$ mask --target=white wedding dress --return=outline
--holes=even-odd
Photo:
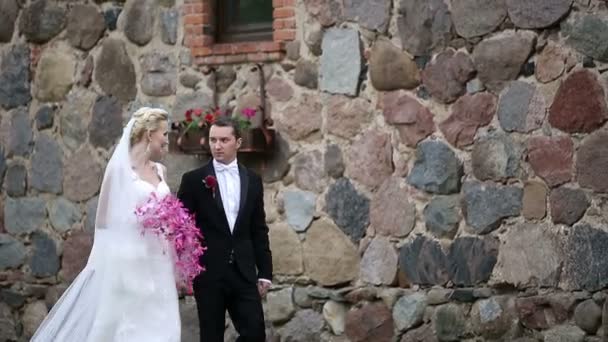
[[[157,164],[157,170],[161,181],[156,187],[138,177],[131,169],[115,168],[107,170],[101,192],[97,219],[93,247],[86,266],[58,301],[30,341],[44,342],[179,342],[181,329],[178,301],[174,271],[173,255],[166,240],[151,233],[142,235],[134,212],[136,204],[144,203],[154,191],[159,197],[169,194],[170,190],[162,175],[161,166]],[[128,176],[117,183],[113,178],[121,172]],[[126,129],[127,138],[130,131],[129,124]]]

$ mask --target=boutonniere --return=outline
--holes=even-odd
[[[203,179],[203,183],[208,190],[209,188],[212,192],[212,195],[215,199],[215,192],[217,185],[217,179],[212,175],[208,175]]]

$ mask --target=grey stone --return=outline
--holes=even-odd
[[[290,41],[285,44],[286,55],[289,60],[293,61],[297,61],[300,57],[300,50],[301,42],[297,40],[295,41]]]
[[[395,281],[398,268],[398,255],[395,249],[389,239],[381,236],[377,236],[370,243],[365,252],[361,261],[360,274],[360,280],[367,283],[375,285],[391,285]]]
[[[91,232],[93,232],[95,228],[95,219],[97,210],[98,202],[98,197],[96,196],[87,201],[85,209],[86,209],[86,217],[84,225],[86,231]]]
[[[66,198],[74,202],[85,201],[96,195],[100,188],[103,175],[103,171],[98,162],[91,158],[92,152],[90,147],[84,146],[71,155],[66,161],[66,165],[70,165],[70,167],[65,169],[65,173],[63,185],[63,193]]]
[[[209,95],[199,91],[195,91],[197,92],[179,93],[177,94],[173,108],[170,114],[171,116],[170,121],[176,121],[183,120],[186,111],[193,108],[211,108],[213,104],[213,101]]]
[[[423,236],[417,236],[414,240],[403,245],[400,250],[399,265],[402,271],[406,274],[407,280],[413,284],[428,285],[445,285],[449,279],[448,268],[449,264],[446,256],[438,242],[427,238]]]
[[[313,304],[312,302],[312,298],[308,295],[308,288],[299,287],[295,287],[294,289],[293,296],[294,303],[299,307],[304,308],[311,308]]]
[[[318,83],[318,66],[313,62],[304,59],[300,59],[296,64],[296,67],[294,77],[294,82],[298,85],[311,89],[317,89]]]
[[[37,301],[26,305],[21,322],[23,325],[23,331],[24,335],[28,337],[32,336],[48,314],[48,310],[44,302],[45,301]]]
[[[69,150],[75,150],[79,147],[86,141],[87,127],[90,116],[90,112],[96,98],[96,94],[90,91],[82,89],[78,89],[68,94],[67,100],[63,105],[59,113],[61,132],[64,143]]]
[[[463,187],[464,199],[464,211],[466,221],[471,230],[478,234],[486,234],[499,227],[504,219],[510,217],[519,215],[522,208],[523,189],[510,186],[502,186],[490,184],[486,184],[472,181],[465,183]]]
[[[216,71],[208,79],[208,85],[210,89],[215,89],[219,92],[222,93],[228,90],[229,87],[233,84],[237,77],[236,71],[233,66],[227,65],[223,65],[218,67]],[[256,78],[258,74],[257,71],[255,74],[252,72],[248,81],[250,87],[255,89],[259,88],[259,80]]]
[[[116,30],[118,18],[120,14],[122,11],[122,7],[110,7],[104,11],[104,20],[108,29],[108,30],[112,31]]]
[[[44,0],[36,0],[23,10],[19,22],[19,31],[26,36],[28,41],[38,44],[46,43],[61,32],[65,26],[66,22],[66,9],[58,4]]]
[[[308,190],[313,192],[320,193],[324,191],[326,187],[325,176],[325,172],[323,162],[323,154],[317,150],[305,152],[296,156],[293,162],[295,183],[298,187],[304,190]]]
[[[370,79],[374,88],[380,91],[388,91],[400,89],[412,89],[418,86],[420,82],[420,74],[417,66],[414,60],[406,53],[389,41],[385,39],[379,39],[373,45],[369,59]]]
[[[1,145],[0,148],[0,186],[1,186],[4,180],[4,177],[7,166],[7,163],[6,158],[4,154],[4,149]]]
[[[562,239],[556,232],[554,227],[546,223],[537,224],[519,224],[508,228],[501,245],[497,264],[494,271],[494,277],[499,281],[523,288],[540,286],[545,287],[555,287],[558,283],[563,261]]]
[[[435,196],[425,208],[423,212],[426,227],[432,234],[438,238],[453,238],[458,230],[459,223],[461,219],[460,210],[460,199],[455,196]]]
[[[5,184],[5,189],[8,195],[13,197],[24,196],[26,192],[27,186],[27,170],[25,166],[21,164],[13,164],[8,167],[6,175]]]
[[[48,277],[56,275],[59,270],[60,263],[56,243],[47,234],[40,232],[34,233],[32,238],[33,246],[33,254],[29,262],[29,265],[33,275],[37,277]]]
[[[605,288],[608,284],[608,251],[605,247],[608,243],[608,233],[602,230],[594,228],[588,224],[581,224],[574,227],[569,233],[564,251],[565,251],[565,261],[562,276],[562,281],[567,289],[582,289],[590,291],[595,291]]]
[[[43,133],[38,136],[31,160],[31,187],[39,191],[54,193],[60,193],[62,190],[63,174],[63,167],[62,158],[63,154],[59,145],[52,137],[47,134]]]
[[[508,30],[485,39],[474,47],[473,56],[475,67],[478,72],[478,77],[485,85],[490,90],[496,93],[500,92],[508,81],[516,79],[520,72],[523,65],[527,60],[532,50],[536,38],[534,33],[527,31],[519,31],[517,32]],[[472,15],[479,16],[479,11],[471,11]],[[497,64],[504,67],[497,68]]]
[[[96,61],[95,74],[95,78],[103,91],[108,95],[113,95],[120,99],[123,104],[133,100],[136,95],[136,78],[134,66],[126,50],[124,41],[114,38],[109,38],[104,41],[100,52]]]
[[[70,12],[67,19],[67,36],[69,41],[72,46],[85,50],[88,50],[95,46],[95,45],[105,31],[106,25],[103,14],[94,5],[76,4],[70,8]]]
[[[358,22],[364,28],[377,31],[381,33],[385,32],[388,26],[390,18],[391,2],[390,0],[346,0],[344,3],[344,14],[347,19]]]
[[[33,134],[31,127],[31,122],[27,108],[23,107],[9,111],[9,124],[10,130],[8,133],[8,139],[6,151],[6,157],[19,156],[26,156],[30,154],[32,150]]]
[[[463,175],[463,165],[453,151],[447,145],[440,141],[423,141],[418,146],[416,150],[416,160],[412,169],[407,178],[408,183],[419,189],[432,193],[443,194],[449,194],[459,192],[461,184],[461,178]]]
[[[465,322],[464,318],[465,316],[462,310],[458,305],[452,304],[448,304],[439,307],[435,312],[434,323],[436,334],[440,341],[460,341],[465,332]]]
[[[286,322],[292,317],[295,312],[295,308],[292,300],[293,292],[293,288],[289,287],[278,291],[272,291],[267,294],[265,309],[265,318],[270,321],[276,323]]]
[[[158,97],[171,95],[175,94],[177,86],[177,63],[174,56],[171,54],[165,54],[154,51],[143,55],[140,58],[140,64],[142,72],[141,89],[146,95]]]
[[[321,335],[321,331],[324,326],[323,316],[311,309],[306,309],[297,312],[292,320],[285,325],[280,331],[281,341],[290,342],[315,342],[320,341]]]
[[[14,318],[10,307],[4,303],[0,302],[0,340],[7,341],[17,341],[17,323]]]
[[[3,302],[15,309],[19,309],[20,308],[24,305],[26,301],[26,297],[22,294],[14,290],[8,289],[2,289],[4,290],[0,290],[0,302]]]
[[[292,151],[288,142],[278,131],[275,137],[275,146],[273,152],[267,161],[266,166],[263,171],[262,175],[264,182],[270,183],[281,180],[286,173],[288,172],[290,167],[289,158],[293,155],[294,151]]]
[[[433,287],[428,291],[427,296],[427,303],[430,305],[437,305],[447,303],[452,294],[453,290],[436,287]]]
[[[579,14],[577,13],[572,15],[570,19],[562,24],[562,29],[567,37],[566,42],[580,52],[597,60],[605,62],[608,61],[608,18],[599,14]]]
[[[440,0],[409,0],[402,1],[399,10],[400,16],[397,17],[398,30],[402,45],[408,52],[416,56],[426,55],[435,50],[443,48],[449,42],[452,23],[448,7],[444,1]]]
[[[473,94],[481,92],[485,90],[486,89],[482,82],[482,81],[477,78],[468,81],[466,87],[466,89],[468,94]]]
[[[179,14],[176,9],[163,9],[160,14],[161,38],[165,44],[174,45],[176,44],[177,40]]]
[[[494,297],[477,301],[473,306],[471,312],[471,318],[473,330],[487,339],[495,339],[508,338],[505,334],[512,330],[517,321],[515,302],[513,298],[500,296],[502,297]]]
[[[345,320],[346,316],[347,308],[344,304],[333,301],[329,301],[324,304],[323,309],[323,315],[326,321],[335,335],[343,335],[345,328]]]
[[[153,0],[136,0],[127,2],[124,11],[124,34],[130,41],[140,46],[146,45],[152,38],[154,34],[155,19],[157,10],[156,2]]]
[[[522,147],[518,146],[509,135],[502,133],[493,133],[479,139],[475,143],[471,157],[472,161],[473,173],[477,179],[484,181],[488,180],[501,181],[505,181],[510,178],[514,178],[518,176],[520,163],[522,152]]]
[[[5,0],[0,2],[0,43],[6,43],[11,41],[13,35],[15,24],[19,11],[19,3],[15,0]]]
[[[585,337],[585,332],[576,326],[572,325],[560,325],[543,332],[544,340],[546,342],[582,342]]]
[[[608,144],[605,143],[608,141],[608,133],[601,131],[596,132],[596,133],[589,135],[582,142],[577,149],[576,158],[576,175],[578,183],[581,187],[591,189],[596,192],[601,193],[608,193],[608,178],[602,176],[605,170],[605,166],[608,161]]]
[[[16,107],[25,105],[29,103],[31,99],[30,88],[30,51],[26,44],[15,44],[3,54],[0,66],[0,106],[6,109],[10,109]]]
[[[68,231],[72,228],[74,224],[80,222],[82,215],[78,206],[74,203],[69,201],[62,197],[58,197],[58,198],[52,201],[49,207],[49,215],[50,221],[53,227],[56,231],[60,233],[64,233]]]
[[[323,39],[324,31],[321,25],[318,22],[314,22],[304,26],[304,41],[307,46],[312,54],[316,56],[321,56],[322,52],[322,43]]]
[[[473,289],[471,288],[456,288],[451,294],[449,299],[452,301],[467,303],[471,303],[475,301],[475,297],[473,293]]]
[[[475,286],[487,282],[491,275],[497,261],[499,245],[498,239],[491,237],[480,238],[470,237],[459,237],[451,244],[448,256],[450,263],[449,269],[451,281],[455,284],[461,286]]]
[[[575,189],[567,188],[563,186],[552,190],[549,197],[551,209],[551,215],[553,223],[560,224],[573,225],[581,219],[589,207],[590,203],[584,191],[580,189]]]
[[[331,177],[336,179],[342,177],[345,169],[342,152],[339,146],[335,144],[330,144],[332,145],[328,145],[324,155],[324,163],[325,173]]]
[[[351,282],[357,277],[359,269],[360,257],[357,249],[350,239],[330,220],[326,218],[322,218],[314,221],[306,234],[306,238],[303,243],[304,265],[305,273],[310,279],[323,286],[333,286]]]
[[[4,208],[4,226],[7,232],[14,235],[24,234],[36,231],[43,226],[46,215],[46,204],[44,199],[30,197],[15,199],[8,197],[6,200]]]
[[[288,224],[298,232],[304,232],[308,227],[312,221],[316,205],[316,196],[314,193],[303,191],[286,191],[283,195],[284,206]]]
[[[273,224],[270,226],[269,235],[270,246],[273,258],[273,271],[275,274],[286,275],[300,275],[304,272],[303,263],[302,244],[295,230],[285,223],[281,222],[277,224]]]
[[[117,142],[122,132],[123,110],[117,98],[110,96],[99,96],[92,108],[92,119],[88,126],[89,138],[89,142],[96,147],[101,147],[110,150]]]
[[[39,131],[42,130],[47,129],[52,127],[54,122],[54,117],[56,108],[48,105],[44,105],[37,111],[35,119],[36,119],[36,126]]]
[[[197,74],[186,73],[182,73],[179,78],[180,82],[183,86],[188,88],[195,89],[198,83],[202,81],[202,77]]]
[[[303,0],[307,13],[313,18],[324,27],[328,27],[334,25],[342,20],[343,10],[343,2],[336,0]]]
[[[37,66],[35,74],[35,85],[36,83],[35,94],[36,98],[42,102],[60,102],[64,100],[66,95],[71,89],[74,82],[74,78],[76,67],[76,61],[71,51],[63,45],[59,45],[59,48],[47,49],[43,51]]]
[[[512,81],[509,85],[502,93],[499,100],[497,112],[498,118],[502,128],[508,132],[517,132],[526,133],[531,131],[540,127],[544,119],[547,109],[542,94],[537,93],[535,85],[521,81]]]
[[[348,29],[330,28],[325,33],[323,37],[322,47],[323,53],[321,57],[320,89],[329,93],[342,94],[354,96],[358,94],[359,79],[362,63],[360,44],[358,32],[356,30]]]
[[[368,198],[358,192],[347,178],[341,178],[331,185],[325,197],[327,213],[331,216],[337,225],[356,243],[362,238],[369,223],[369,212],[370,202]]]
[[[23,243],[10,236],[6,234],[0,234],[0,270],[4,270],[12,268],[18,268],[24,263],[26,255],[26,249]]]
[[[552,0],[540,2],[521,0],[505,0],[509,16],[514,25],[521,28],[530,28],[534,29],[538,28],[542,28],[550,26],[558,21],[567,14],[573,1],[571,0]]]
[[[602,319],[602,308],[598,305],[597,305],[593,299],[589,299],[584,301],[577,306],[574,311],[574,319],[577,325],[588,333],[591,334],[595,334],[597,331]]]
[[[195,342],[200,340],[200,330],[198,316],[197,306],[195,300],[193,296],[186,296],[184,299],[180,300],[179,311],[180,311],[181,331],[181,335],[182,341],[187,342]]]
[[[484,35],[493,31],[503,22],[507,15],[507,10],[503,1],[485,0],[461,0],[452,2],[451,10],[452,18],[457,33],[464,38],[471,38]]]
[[[408,330],[422,324],[425,310],[427,306],[427,299],[425,295],[421,293],[414,293],[414,294],[402,296],[395,304],[393,308],[393,318],[396,328],[401,332]]]

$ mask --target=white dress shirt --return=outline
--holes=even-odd
[[[235,222],[239,211],[241,186],[240,185],[240,179],[238,167],[238,163],[236,159],[229,164],[222,164],[214,159],[213,164],[217,179],[224,210],[228,221],[231,233],[233,233]]]
[[[237,159],[228,164],[225,164],[218,162],[214,159],[213,164],[215,171],[221,198],[226,216],[229,224],[230,232],[233,233],[236,219],[239,211],[241,191],[241,184]],[[271,280],[259,278],[259,280],[267,283],[272,284]]]

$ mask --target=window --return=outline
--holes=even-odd
[[[273,41],[273,5],[272,0],[216,0],[217,18],[216,43],[226,43],[256,41]]]

